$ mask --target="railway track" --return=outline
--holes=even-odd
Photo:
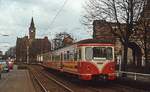
[[[56,73],[56,74],[51,73],[42,69],[44,68],[40,66],[32,66],[32,68],[35,68],[33,69],[39,72],[40,70],[40,75],[42,75],[49,80],[53,81],[55,83],[60,86],[61,86],[66,90],[64,91],[60,90],[56,91],[52,91],[54,90],[52,88],[51,91],[48,92],[133,92],[133,91],[140,92],[147,92],[149,91],[144,91],[133,88],[123,85],[118,84],[114,82],[107,82],[109,83],[103,82],[92,82],[94,83],[83,81],[85,82],[72,78],[71,80],[71,78],[66,76],[62,76]],[[53,83],[49,84],[47,85],[53,85],[51,84]],[[56,88],[58,88],[57,86]],[[47,89],[46,87],[45,89]]]
[[[43,92],[75,92],[63,84],[53,78],[49,76],[45,73],[44,74],[41,70],[34,67],[34,68],[29,67],[30,73],[31,75],[32,73],[33,77],[36,81],[40,87],[42,91]]]
[[[42,91],[42,92],[50,92],[43,86],[43,84],[39,81],[39,79],[36,77],[36,75],[30,71],[30,76],[32,76],[32,80],[33,80],[33,82],[37,82],[33,84],[37,86],[40,87],[40,90],[37,91],[40,92]],[[39,85],[36,85],[36,83]],[[37,87],[36,87],[37,88]],[[37,90],[37,89],[36,89]]]

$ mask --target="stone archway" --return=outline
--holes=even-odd
[[[142,61],[142,52],[140,47],[134,42],[131,42],[128,44],[129,48],[133,49],[132,50],[133,58],[133,62],[135,66],[140,67],[141,67]]]

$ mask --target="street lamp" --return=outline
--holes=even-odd
[[[5,37],[10,36],[8,34],[4,34],[0,33],[0,36],[4,36]],[[0,46],[3,47],[10,47],[6,45],[4,46]],[[10,43],[8,42],[0,42],[1,43]]]
[[[29,64],[29,41],[27,37],[26,42],[26,53],[27,57],[26,55],[26,61],[27,59],[26,63]]]
[[[5,45],[1,46],[0,44],[0,51],[1,51],[5,52],[6,48],[9,48],[11,46]],[[0,43],[2,43],[1,41]],[[5,47],[5,51],[4,49]]]
[[[8,36],[10,35],[4,34],[1,36]]]
[[[27,44],[27,64],[29,64],[29,46]]]
[[[1,36],[10,36],[7,34],[2,34],[0,33]]]

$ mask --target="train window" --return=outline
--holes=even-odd
[[[87,47],[86,49],[85,47],[85,58],[88,60],[92,60],[93,56],[93,49],[91,47]]]
[[[64,53],[64,61],[68,60],[67,59],[67,55],[68,54]]]
[[[69,55],[69,60],[73,61],[74,59],[74,52],[70,52]]]
[[[50,56],[51,59],[49,60],[53,61],[52,57],[52,53]]]
[[[77,61],[77,52],[75,52],[74,55],[74,61]]]
[[[112,48],[111,47],[105,48],[107,47],[94,47],[93,50],[93,59],[96,60],[100,60],[98,59],[103,60],[107,60],[105,59],[109,60],[112,59],[113,55],[112,57]]]
[[[107,59],[109,60],[113,58],[113,54],[112,49],[113,48],[109,47],[106,49],[107,55]]]
[[[67,60],[69,60],[69,56],[70,52],[68,50],[67,52]]]
[[[55,61],[54,55],[52,55],[52,61]]]
[[[54,55],[55,61],[59,61],[60,59],[60,55]]]
[[[105,48],[103,47],[94,47],[93,50],[94,55],[93,53],[93,59],[95,60],[102,59],[106,59],[105,56],[105,50],[104,52]]]
[[[61,53],[60,60],[63,61],[63,53]]]
[[[80,61],[81,57],[81,49],[78,49],[78,58]]]

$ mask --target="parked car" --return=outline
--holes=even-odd
[[[9,69],[13,69],[13,65],[14,63],[15,62],[11,61],[6,62],[8,63],[8,67]]]
[[[6,61],[8,65],[9,70],[13,69],[13,67],[15,59],[8,58]]]
[[[2,72],[9,72],[9,67],[6,61],[7,60],[0,60],[1,68],[2,68]]]

